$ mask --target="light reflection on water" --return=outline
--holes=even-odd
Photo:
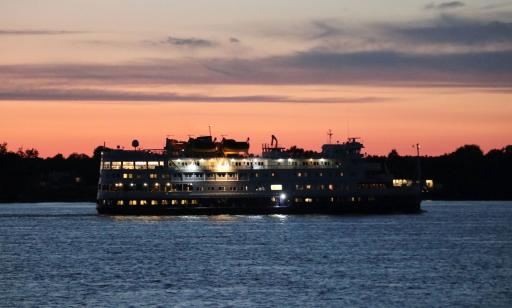
[[[176,217],[154,216],[97,216],[93,203],[0,204],[0,306],[221,306],[307,306],[311,307],[370,306],[512,306],[512,202],[424,202],[426,212],[419,215],[328,216],[324,215],[190,216]]]

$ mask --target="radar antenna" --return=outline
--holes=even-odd
[[[132,147],[135,149],[133,150],[137,150],[137,146],[138,148],[139,146],[140,145],[138,140],[134,139],[132,142]]]

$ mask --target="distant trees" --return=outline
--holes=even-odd
[[[32,148],[26,149],[20,148],[15,151],[9,151],[7,143],[3,142],[0,146],[0,202],[19,201],[67,201],[94,200],[98,176],[99,162],[94,160],[85,154],[73,153],[66,158],[61,154],[46,158],[40,158],[38,150]]]
[[[397,150],[396,149],[392,149],[388,155],[388,157],[387,155],[388,159],[390,159],[399,158],[400,156]]]
[[[94,149],[92,157],[82,153],[73,153],[66,157],[61,154],[46,158],[39,157],[39,152],[35,149],[26,149],[20,148],[15,151],[9,151],[7,143],[1,142],[0,147],[0,202],[31,201],[78,201],[85,200],[94,201],[98,181],[101,152],[111,150],[102,146],[98,146]],[[436,189],[424,197],[432,199],[505,199],[512,200],[512,189],[510,189],[510,176],[512,172],[512,144],[499,149],[494,149],[484,154],[479,145],[465,145],[457,148],[454,152],[435,157],[422,156],[420,160],[424,179],[433,179]],[[368,156],[367,160],[380,163],[386,166],[396,178],[407,178],[414,179],[416,175],[417,156],[401,156],[394,148],[387,156]],[[293,146],[285,151],[293,157],[320,157],[321,153],[306,150]]]
[[[0,144],[0,155],[5,155],[7,152],[7,143],[5,142],[1,143]]]
[[[450,155],[462,160],[471,160],[480,159],[484,156],[483,152],[479,146],[477,145],[465,145],[457,149],[452,153]]]
[[[8,144],[5,142],[1,143],[0,144],[0,154],[1,156],[10,155],[16,155],[22,158],[38,158],[39,154],[38,150],[31,148],[32,149],[28,149],[24,150],[21,146],[16,152],[9,152],[8,149]]]

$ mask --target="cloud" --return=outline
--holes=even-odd
[[[175,46],[183,47],[200,48],[204,48],[211,47],[215,46],[215,42],[205,39],[189,37],[190,38],[181,38],[169,36],[164,42],[164,43]]]
[[[465,6],[465,3],[460,1],[449,1],[447,2],[442,2],[438,4],[437,4],[433,2],[430,3],[425,6],[425,9],[431,10],[432,9],[442,10],[455,9]]]
[[[452,73],[453,75],[471,73],[476,75],[481,74],[499,74],[512,72],[512,51],[492,52],[468,53],[436,54],[410,54],[391,51],[369,51],[371,52],[341,53],[307,52],[299,53],[294,56],[283,58],[283,61],[287,62],[292,66],[334,71],[335,70],[342,71],[346,69],[349,71],[358,68],[363,71],[366,70],[371,74],[372,71],[379,76],[383,71],[391,77],[400,75],[400,73],[417,71],[419,75],[425,72]],[[393,74],[391,70],[396,70],[398,74]]]
[[[404,25],[393,25],[387,26],[388,35],[405,39],[416,42],[458,45],[475,45],[487,43],[512,43],[512,23],[497,21],[484,22],[471,19],[465,19],[443,14],[441,17],[425,25],[410,24]]]
[[[82,31],[68,31],[60,30],[62,31],[48,30],[42,30],[26,29],[22,30],[10,29],[0,29],[0,35],[8,35],[13,36],[20,35],[60,35],[79,34],[83,34],[88,32]]]
[[[233,44],[239,44],[240,42],[240,40],[238,38],[232,37],[230,39],[229,37],[229,42]]]
[[[230,58],[226,59],[206,59],[195,61],[190,59],[178,60],[154,60],[136,64],[100,65],[77,65],[72,64],[50,65],[8,65],[0,66],[0,79],[9,80],[11,84],[70,84],[113,85],[196,84],[284,84],[395,85],[401,86],[426,85],[512,87],[512,50],[431,54],[402,52],[390,50],[364,51],[347,53],[332,51],[309,50],[285,55],[251,59]],[[170,96],[162,96],[166,99],[183,99]],[[8,99],[8,94],[4,93],[4,99]],[[154,97],[145,97],[148,101]]]
[[[332,37],[337,36],[344,34],[345,34],[345,32],[332,22],[331,22],[324,20],[317,20],[312,23],[313,33],[312,38],[317,39]]]
[[[30,88],[0,89],[0,100],[6,100],[11,101],[15,100],[58,101],[98,101],[121,102],[153,102],[168,103],[179,102],[202,103],[296,103],[315,104],[319,103],[326,104],[376,103],[389,100],[389,98],[372,97],[328,98],[309,99],[305,98],[297,98],[286,96],[253,95],[241,96],[219,96],[197,95],[184,95],[176,93],[162,92],[152,93],[144,92],[122,91],[103,90],[93,89],[70,89],[48,88],[38,89]]]
[[[485,5],[481,8],[484,10],[491,10],[500,9],[511,6],[512,4],[511,2],[501,2],[499,3],[494,3],[486,5]]]

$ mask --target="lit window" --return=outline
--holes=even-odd
[[[434,187],[434,181],[430,179],[428,179],[425,181],[426,187],[430,189]]]
[[[119,205],[124,205],[124,201],[122,200],[117,200],[116,204]]]
[[[150,179],[154,179],[158,178],[158,175],[154,173],[152,173],[149,175]]]
[[[147,205],[147,201],[145,200],[141,200],[140,203],[140,205]]]
[[[272,191],[281,191],[283,189],[281,184],[272,184],[274,185],[270,185],[272,186],[270,187]]]
[[[137,200],[130,200],[129,203],[129,205],[137,205]]]
[[[109,162],[103,162],[103,169],[110,169],[111,163]]]
[[[121,169],[121,164],[123,163],[119,162],[112,162],[112,169],[117,170]]]
[[[123,169],[128,170],[133,170],[134,168],[134,163],[132,162],[123,162]]]
[[[148,164],[148,169],[155,169],[159,164],[159,162],[155,161],[149,161]]]
[[[146,169],[147,169],[147,165],[145,161],[139,161],[135,162],[135,169],[141,170]]]
[[[158,205],[158,201],[156,200],[151,200],[151,205]]]
[[[312,203],[313,201],[313,199],[311,198],[306,198],[305,197],[304,202],[308,203]]]

